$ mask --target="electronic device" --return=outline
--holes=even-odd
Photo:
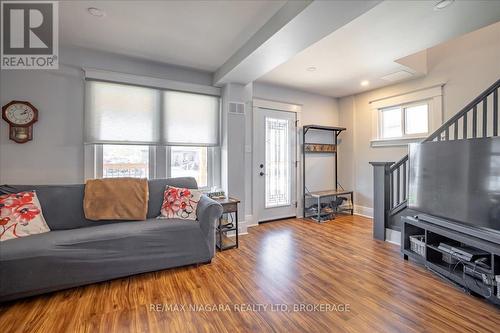
[[[489,255],[487,252],[472,247],[466,246],[456,246],[441,242],[437,248],[461,260],[470,262],[474,260],[478,262],[483,262],[479,260],[485,258],[486,260]]]
[[[214,192],[210,192],[206,193],[207,196],[213,199],[224,199],[225,197],[225,192],[223,191],[212,191]]]
[[[432,142],[428,142],[410,145],[409,164],[409,189],[408,208],[424,213],[418,215],[429,215],[438,219],[444,219],[469,230],[486,233],[499,244],[500,238],[500,176],[500,152],[500,137],[488,138]]]
[[[483,284],[490,286],[495,286],[495,280],[493,275],[478,271],[476,268],[469,266],[465,266],[464,271],[464,273],[474,278],[483,282]]]

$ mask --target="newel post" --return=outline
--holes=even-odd
[[[395,162],[369,162],[373,166],[374,174],[374,190],[373,195],[374,199],[373,226],[373,235],[374,239],[385,240],[385,230],[387,225],[388,213],[390,209],[390,167]]]

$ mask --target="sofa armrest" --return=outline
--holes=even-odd
[[[216,237],[216,228],[218,225],[218,220],[222,215],[223,209],[221,205],[212,199],[206,196],[207,195],[202,195],[198,203],[197,210],[197,217],[202,231],[206,238],[208,244],[211,258],[215,255]]]

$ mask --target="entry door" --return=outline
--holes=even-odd
[[[261,222],[296,216],[296,140],[297,136],[296,129],[296,114],[292,112],[279,111],[266,109],[256,108],[254,112],[254,157],[253,161],[254,181],[254,202],[257,221]]]

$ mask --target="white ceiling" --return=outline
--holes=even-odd
[[[340,97],[391,84],[380,77],[408,68],[394,61],[416,53],[458,36],[477,29],[500,20],[500,1],[457,1],[440,12],[433,9],[434,1],[385,1],[295,56],[290,60],[261,77],[258,81],[287,86],[334,97]],[[361,80],[370,80],[369,87],[360,87]],[[318,68],[314,73],[306,70],[311,66]],[[416,72],[416,76],[424,74]]]
[[[61,1],[59,10],[60,24],[60,38],[61,44],[100,50],[166,63],[209,71],[215,71],[253,35],[284,5],[286,1],[211,1]],[[106,17],[102,18],[93,17],[86,10],[90,7],[96,7],[106,12]]]

